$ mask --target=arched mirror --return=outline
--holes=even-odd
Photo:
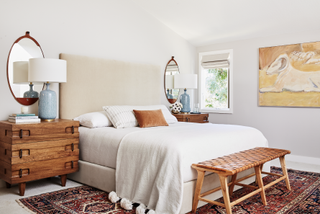
[[[35,84],[28,82],[28,60],[31,58],[44,58],[43,52],[38,42],[32,37],[28,31],[24,36],[19,37],[13,44],[10,50],[7,61],[7,76],[8,84],[12,94],[17,101],[22,105],[31,105],[35,103],[38,99],[39,93],[42,89],[42,84],[37,83]]]
[[[164,86],[165,92],[168,102],[172,104],[176,102],[177,101],[180,89],[176,88],[174,88],[174,76],[175,74],[179,74],[179,68],[177,63],[174,59],[174,56],[172,56],[172,57],[168,62],[166,66],[164,80]]]

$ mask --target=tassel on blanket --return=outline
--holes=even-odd
[[[141,203],[136,209],[136,214],[145,214],[146,208],[146,206],[145,205]]]
[[[113,191],[111,192],[110,192],[108,196],[109,200],[113,203],[117,203],[115,202],[119,201],[119,199],[120,199],[114,191]]]
[[[128,199],[122,198],[120,202],[120,206],[126,210],[132,210],[133,206],[132,205],[132,201],[131,203]]]

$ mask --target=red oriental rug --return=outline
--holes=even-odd
[[[253,196],[233,207],[232,212],[238,214],[245,214],[249,213],[260,214],[274,213],[281,214],[297,213],[301,214],[312,213],[320,213],[320,173],[307,172],[289,169],[288,172],[292,190],[288,192],[284,181],[279,182],[266,190],[266,194],[268,205],[264,206],[261,201],[259,193]],[[131,211],[127,211],[121,208],[119,203],[113,204],[108,199],[108,193],[102,191],[88,186],[82,186],[63,190],[20,199],[16,200],[19,204],[29,211],[35,213],[73,214],[77,213],[84,214],[100,213],[121,214],[128,214],[135,213],[135,208]],[[218,206],[208,204],[197,209],[197,214],[219,214],[225,213],[225,209]],[[243,188],[234,192],[231,200],[234,200],[251,191],[251,189]],[[263,178],[264,183],[266,184],[274,180],[275,176],[269,176]],[[271,167],[272,172],[281,174],[281,169],[275,167]],[[221,201],[224,199],[218,199]]]

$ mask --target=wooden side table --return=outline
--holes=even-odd
[[[208,119],[209,115],[208,113],[194,114],[185,114],[180,113],[176,114],[173,114],[173,116],[175,116],[179,122],[186,122],[203,123],[208,123],[209,121]]]
[[[8,188],[13,184],[19,184],[20,197],[24,195],[26,184],[29,181],[56,176],[60,175],[62,186],[65,186],[66,182],[67,174],[78,171],[79,149],[79,134],[78,129],[79,125],[79,121],[56,119],[55,121],[49,122],[22,124],[17,124],[6,121],[0,121],[0,178],[7,182],[6,183]]]

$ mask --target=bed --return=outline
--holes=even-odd
[[[185,213],[191,211],[196,175],[196,171],[192,169],[190,164],[258,146],[268,146],[267,141],[259,131],[253,128],[240,126],[209,124],[177,123],[171,121],[168,126],[164,126],[144,129],[137,127],[118,129],[111,127],[92,128],[80,127],[80,151],[79,172],[69,175],[70,179],[110,192],[112,191],[121,192],[129,197],[135,194],[134,201],[147,204],[149,208],[154,209],[159,213]],[[152,106],[159,105],[163,95],[163,73],[158,66],[147,64],[141,64],[111,60],[66,54],[60,54],[60,58],[66,60],[68,73],[67,83],[60,84],[60,119],[73,119],[88,112],[101,112],[103,106],[137,106]],[[207,174],[203,186],[203,192],[219,184],[219,180],[216,174]],[[159,180],[159,176],[165,178],[154,185],[150,184],[146,180]],[[219,192],[208,196],[212,200],[222,196]],[[239,177],[252,173],[250,170],[241,173]],[[172,207],[166,208],[168,200],[173,203]],[[153,108],[162,108],[163,112],[167,110],[165,106],[159,106]],[[161,155],[160,161],[151,153]],[[169,193],[173,189],[180,189],[173,194]],[[154,146],[146,150],[151,141]],[[139,158],[145,161],[139,163]],[[130,191],[122,190],[121,189],[130,189]],[[199,203],[200,207],[205,203]],[[148,196],[146,200],[143,196]]]

